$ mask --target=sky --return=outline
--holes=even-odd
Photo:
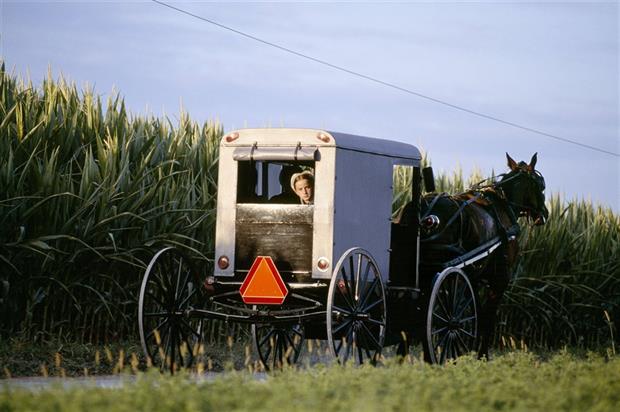
[[[150,1],[0,1],[0,55],[9,70],[40,85],[50,67],[55,78],[61,75],[81,86],[88,85],[105,97],[118,90],[134,115],[152,114],[177,119],[182,109],[198,122],[217,120],[228,130],[246,127],[300,127],[317,128],[412,143],[429,154],[436,174],[460,168],[467,174],[477,168],[485,175],[506,171],[505,151],[517,160],[528,160],[538,152],[538,168],[546,179],[548,194],[562,193],[566,199],[590,199],[620,212],[619,57],[619,1],[427,1],[255,2],[169,1],[173,6],[285,48],[443,102],[561,138],[596,147],[614,154],[602,153],[485,118],[352,75],[256,41]]]

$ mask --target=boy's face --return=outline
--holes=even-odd
[[[294,188],[295,186],[295,192],[300,199],[301,199],[303,203],[311,203],[313,196],[313,189],[310,181],[304,179],[295,182]]]

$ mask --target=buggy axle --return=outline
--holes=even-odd
[[[326,315],[326,311],[318,311],[310,313],[303,313],[287,315],[275,315],[270,313],[270,311],[254,309],[247,314],[230,314],[218,312],[210,310],[189,308],[184,314],[187,317],[197,317],[202,318],[222,320],[226,322],[232,322],[248,324],[261,323],[283,324],[288,323],[299,323],[314,319],[324,318]]]

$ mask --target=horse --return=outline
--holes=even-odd
[[[529,163],[515,161],[506,153],[509,172],[498,176],[490,183],[483,185],[488,179],[481,182],[466,192],[454,195],[430,193],[421,198],[419,227],[420,231],[420,273],[433,275],[444,268],[446,263],[478,248],[501,241],[498,247],[488,256],[464,268],[478,296],[480,303],[478,337],[476,346],[479,358],[488,358],[489,343],[495,328],[498,307],[507,288],[518,259],[518,245],[517,238],[520,232],[519,217],[523,217],[537,225],[543,225],[549,216],[545,203],[545,182],[543,176],[535,169],[537,154],[533,155]],[[427,284],[422,290],[429,290],[434,276],[423,276]]]

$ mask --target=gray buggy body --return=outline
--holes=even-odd
[[[333,266],[343,253],[351,247],[361,247],[373,256],[386,283],[389,275],[390,236],[393,192],[392,177],[394,166],[400,165],[420,168],[421,154],[417,148],[408,144],[353,135],[312,129],[245,129],[230,133],[221,140],[219,163],[216,239],[216,260],[221,256],[229,256],[230,266],[224,270],[215,267],[215,277],[232,277],[249,269],[247,260],[259,255],[285,256],[276,260],[276,264],[287,257],[292,258],[296,278],[331,279]],[[293,205],[273,205],[263,199],[260,203],[236,204],[238,165],[240,161],[300,161],[314,161],[315,193],[313,206]],[[317,263],[322,258],[330,262],[327,268],[319,269]],[[255,255],[241,257],[242,262],[238,265],[240,251]],[[277,176],[271,174],[269,184],[277,183]],[[268,224],[272,226],[261,232]]]

